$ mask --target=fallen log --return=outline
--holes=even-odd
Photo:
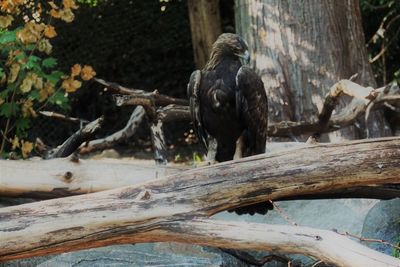
[[[190,169],[189,166],[176,165],[160,166],[148,161],[141,161],[106,159],[87,160],[77,159],[73,156],[70,157],[46,160],[4,161],[0,161],[0,169],[2,170],[0,182],[0,196],[11,197],[18,197],[38,199],[49,199],[98,192],[125,186],[133,185],[158,179],[182,171]],[[299,196],[285,197],[277,200],[343,198],[370,198],[386,200],[400,197],[400,185],[375,185],[371,186],[355,186],[347,188],[336,189]],[[307,143],[296,143],[277,145],[282,143],[271,143],[269,147],[273,151],[286,150],[291,149],[295,154],[299,147],[307,147]],[[29,172],[29,179],[25,176]]]
[[[370,140],[361,140],[340,144],[319,145],[282,152],[271,155],[260,155],[179,173],[159,180],[97,193],[38,202],[0,209],[0,257],[2,261],[114,244],[138,242],[185,241],[177,237],[182,233],[172,226],[194,218],[206,217],[221,211],[264,201],[309,194],[363,185],[400,184],[400,138],[393,137]],[[388,256],[366,252],[341,250],[335,247],[336,262],[339,266],[351,266],[340,261],[341,258],[356,257],[353,253],[367,256],[372,261],[361,266],[399,266],[400,262]],[[224,239],[248,231],[247,227],[238,231],[221,231],[221,241],[212,241],[202,232],[195,237],[204,245],[231,247],[238,249],[249,248],[251,242],[231,242]],[[305,254],[312,253],[303,249],[303,243],[291,243]],[[268,237],[257,249],[266,249],[265,243],[269,242]],[[281,246],[281,251],[293,251],[289,246]],[[267,235],[269,228],[264,224],[260,226]],[[188,227],[186,231],[196,233],[196,228]],[[322,246],[323,251],[334,248]],[[274,244],[267,249],[277,249]],[[261,236],[260,232],[255,232],[256,236]],[[204,239],[199,238],[203,233]]]
[[[145,161],[138,163],[138,161],[105,159],[99,160],[80,160],[73,157],[67,158],[60,158],[45,160],[12,161],[0,160],[0,196],[45,199],[92,193],[125,186],[143,183],[152,180],[158,179],[185,169],[184,167],[156,166],[152,163]]]

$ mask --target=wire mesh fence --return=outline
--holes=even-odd
[[[92,65],[97,73],[97,77],[133,88],[153,90],[157,89],[162,93],[177,97],[185,97],[187,80],[194,68],[190,28],[186,1],[174,0],[167,1],[151,0],[144,1],[138,0],[111,1],[103,0],[95,6],[83,5],[77,10],[75,19],[72,23],[56,22],[57,36],[52,42],[53,46],[53,56],[58,59],[60,69],[68,73],[70,67],[76,63]],[[129,117],[132,108],[116,108],[109,94],[103,93],[100,86],[92,82],[86,84],[75,93],[71,95],[71,110],[69,115],[89,120],[93,120],[98,117],[105,114],[109,119],[103,130],[99,135],[103,135],[115,131],[123,126]],[[40,137],[49,145],[58,145],[80,127],[78,125],[42,117],[37,119],[31,133],[33,138]]]

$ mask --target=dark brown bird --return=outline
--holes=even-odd
[[[242,38],[235,34],[225,33],[220,35],[213,45],[209,60],[203,70],[198,70],[192,73],[188,86],[188,94],[191,112],[195,130],[199,138],[207,149],[207,161],[215,160],[219,162],[226,161],[241,157],[264,153],[266,144],[268,115],[267,97],[262,80],[251,68],[243,65],[248,63],[249,59],[248,47]],[[265,214],[268,206],[262,202],[261,208],[254,211]],[[245,213],[247,209],[240,208]],[[238,214],[241,210],[235,210]]]

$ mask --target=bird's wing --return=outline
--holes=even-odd
[[[193,123],[195,131],[198,137],[202,141],[206,148],[208,148],[208,135],[203,126],[201,115],[200,104],[200,94],[199,89],[200,91],[201,75],[202,75],[200,70],[196,70],[191,74],[189,82],[187,88],[187,93],[189,100],[190,110]]]
[[[246,129],[245,138],[247,139],[245,142],[247,147],[246,156],[263,153],[265,153],[265,148],[267,136],[268,116],[268,107],[267,98],[263,82],[259,76],[250,68],[246,66],[242,66],[239,70],[236,76],[236,109],[237,115],[243,123]]]

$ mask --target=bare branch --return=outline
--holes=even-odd
[[[117,143],[125,141],[131,137],[135,134],[140,124],[144,118],[145,114],[144,108],[138,105],[132,113],[127,123],[124,128],[104,138],[93,140],[86,143],[80,146],[79,151],[80,154],[84,154],[92,152],[98,150],[103,150],[112,147]]]
[[[94,78],[95,81],[105,86],[113,92],[118,94],[125,95],[125,98],[122,98],[120,105],[148,105],[150,100],[153,101],[154,105],[159,106],[166,106],[171,104],[182,105],[188,105],[188,101],[185,99],[179,99],[160,94],[156,89],[150,92],[143,90],[136,89],[132,89],[119,85],[115,83],[107,82],[103,80],[98,78]]]
[[[91,140],[94,136],[94,135],[101,127],[104,121],[104,117],[101,117],[89,123],[75,133],[65,141],[62,145],[50,152],[47,158],[51,158],[66,157],[70,155],[76,151],[80,147],[82,143]]]
[[[39,111],[39,115],[40,114],[47,117],[58,119],[70,122],[77,123],[89,123],[89,121],[79,118],[70,117],[56,112],[50,111]]]

